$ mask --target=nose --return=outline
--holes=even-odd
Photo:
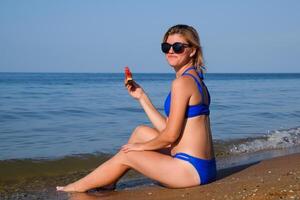
[[[172,45],[168,53],[169,54],[174,54],[173,48]]]

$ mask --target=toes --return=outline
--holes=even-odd
[[[60,186],[57,186],[56,189],[58,191],[64,191],[64,187]]]

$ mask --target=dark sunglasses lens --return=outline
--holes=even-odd
[[[162,43],[161,45],[161,49],[163,53],[168,53],[171,47],[171,45],[167,43]]]
[[[181,43],[176,43],[178,42],[174,43],[172,47],[173,47],[173,51],[176,53],[182,53],[184,50],[184,45]]]

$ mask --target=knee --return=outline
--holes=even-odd
[[[143,130],[144,129],[148,126],[142,125],[138,125],[140,126],[137,126],[134,130],[132,134],[136,134],[136,135],[140,134]]]
[[[129,167],[132,167],[132,158],[135,156],[133,155],[137,152],[128,152],[126,153],[120,150],[115,156],[119,163],[120,163]]]
[[[138,142],[141,138],[140,134],[141,135],[143,131],[143,129],[147,126],[143,125],[140,125],[136,127],[132,133],[130,138],[131,142]]]

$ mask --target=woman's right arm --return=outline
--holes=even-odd
[[[166,121],[167,121],[166,117],[163,116],[154,106],[149,98],[146,94],[147,93],[143,93],[140,98],[139,101],[144,110],[147,115],[149,119],[157,130],[161,131],[160,132],[164,130],[166,126]]]
[[[165,129],[166,125],[167,118],[162,115],[154,106],[149,98],[142,88],[135,82],[134,83],[134,80],[132,84],[127,84],[126,86],[129,93],[132,97],[138,100],[143,108],[149,119],[153,125],[157,130],[161,132],[162,131]]]

